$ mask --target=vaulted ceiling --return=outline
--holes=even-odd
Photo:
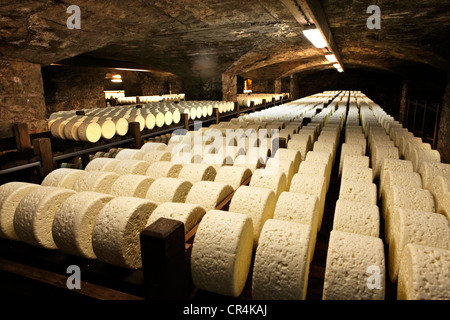
[[[306,70],[320,70],[334,67],[324,56],[325,49],[317,49],[303,36],[302,31],[305,26],[296,19],[295,13],[284,1],[262,0],[143,0],[123,1],[115,0],[103,1],[81,0],[76,2],[81,11],[81,29],[67,29],[66,19],[71,15],[65,11],[74,1],[3,0],[0,5],[0,58],[23,60],[43,65],[47,65],[76,57],[83,57],[84,61],[113,60],[123,61],[154,70],[170,72],[183,77],[212,77],[226,72],[252,78],[275,79]],[[320,5],[344,67],[377,68],[400,74],[417,65],[427,66],[448,72],[450,51],[448,36],[450,32],[450,0],[412,1],[375,1],[381,10],[381,29],[368,29],[366,22],[370,15],[366,11],[373,1],[355,0],[320,0]],[[292,0],[300,10],[307,0]]]

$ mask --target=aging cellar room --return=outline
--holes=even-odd
[[[0,4],[0,293],[5,299],[189,301],[191,314],[196,303],[217,300],[233,304],[285,300],[450,300],[450,104],[449,65],[450,1],[294,0],[169,0],[109,1],[2,0]],[[266,312],[263,304],[254,304],[245,312]]]

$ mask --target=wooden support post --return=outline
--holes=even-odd
[[[185,130],[189,131],[189,115],[185,113],[183,115],[183,121]]]
[[[40,173],[41,177],[44,177],[54,170],[55,166],[53,159],[53,155],[51,146],[51,142],[50,138],[39,138],[32,141],[34,149],[35,154],[39,156],[41,164]]]
[[[281,104],[280,102],[281,106],[284,102],[284,97],[282,94],[281,99]]]
[[[172,219],[160,218],[145,229],[140,234],[140,240],[142,261],[142,265],[145,293],[145,298],[151,300],[164,300],[185,299],[187,296],[187,287],[188,281],[185,252],[185,238],[184,225],[182,222]]]
[[[264,110],[267,109],[267,104],[266,99],[263,99],[262,101]]]
[[[276,101],[275,97],[272,97],[272,105],[275,106],[276,105]]]
[[[140,102],[140,98],[138,97],[136,97],[136,104],[139,104]]]
[[[140,123],[138,122],[130,122],[129,125],[129,131],[131,134],[134,140],[134,147],[135,149],[139,149],[141,148],[143,143],[142,142],[140,126]]]
[[[31,149],[31,142],[28,127],[26,123],[14,123],[13,125],[13,129],[16,142],[17,149],[20,153],[28,149]]]
[[[240,113],[240,107],[239,102],[234,102],[235,106],[235,110],[237,111],[237,117],[239,117]]]
[[[83,110],[77,110],[76,113],[76,115],[84,116],[85,115],[85,111]]]
[[[218,124],[220,122],[219,115],[219,108],[215,108],[213,109],[216,120],[216,124]]]
[[[279,138],[279,148],[287,148],[287,142],[286,138]]]
[[[250,105],[250,109],[251,107],[253,114],[255,111],[255,102],[253,101],[251,101]]]
[[[85,169],[88,164],[89,164],[90,160],[89,154],[85,153],[86,154],[82,154],[81,157],[82,166],[83,170]]]

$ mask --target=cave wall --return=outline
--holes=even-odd
[[[45,116],[46,111],[44,95],[43,81],[41,73],[41,65],[18,61],[0,60],[0,120],[1,124],[6,126],[8,123],[21,122],[27,123],[31,133],[36,132],[45,131],[47,127]]]

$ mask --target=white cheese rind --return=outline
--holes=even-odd
[[[238,188],[252,175],[252,171],[249,168],[237,166],[223,166],[218,170],[214,180],[216,182],[220,182],[228,184],[232,186],[235,191]]]
[[[126,159],[127,160],[122,160],[118,163],[116,165],[113,170],[115,170],[113,172],[119,174],[117,175],[136,174],[141,175],[145,175],[148,168],[150,164],[147,162],[142,160]]]
[[[52,226],[52,236],[57,247],[63,252],[89,259],[95,259],[96,257],[92,247],[92,232],[95,221],[100,211],[108,202],[114,198],[113,196],[101,193],[86,191],[88,192],[79,192],[66,199],[61,205],[55,215]]]
[[[384,300],[385,296],[385,261],[383,241],[379,238],[340,231],[331,230],[326,262],[322,300]]]
[[[384,181],[386,173],[386,172],[390,171],[407,172],[413,172],[413,165],[411,161],[407,160],[389,158],[385,158],[383,161],[380,172],[379,185],[379,198],[381,198],[381,196],[384,190],[384,186],[385,182]]]
[[[397,300],[450,300],[450,295],[449,285],[450,281],[450,250],[414,244],[407,244],[404,249],[401,260],[398,278],[397,295]]]
[[[182,168],[179,173],[178,178],[182,179],[187,180],[193,183],[200,181],[213,181],[217,173],[217,169],[210,165],[202,163],[187,163],[189,164],[184,164]]]
[[[236,190],[229,206],[229,211],[245,214],[251,218],[253,223],[253,230],[254,240],[253,238],[254,248],[256,248],[261,230],[266,220],[273,218],[273,216],[277,198],[274,192],[270,189],[258,187],[242,186]]]
[[[96,158],[92,160],[91,160],[85,168],[84,170],[87,171],[102,171],[113,172],[115,167],[120,161],[120,160],[112,158]]]
[[[341,177],[342,180],[350,180],[363,182],[368,183],[372,183],[373,181],[373,172],[372,168],[356,167],[347,166],[347,165],[342,168]]]
[[[376,205],[377,203],[377,189],[376,184],[372,183],[363,182],[350,180],[341,180],[339,195],[339,199],[344,199]]]
[[[450,176],[450,164],[437,162],[433,162],[423,161],[418,168],[417,172],[421,175],[423,183],[423,187],[426,189],[429,189],[434,178],[439,175],[446,175]]]
[[[198,224],[206,212],[204,208],[196,204],[188,203],[179,203],[167,202],[159,205],[153,212],[149,218],[147,222],[147,227],[156,221],[161,218],[172,219],[182,222],[184,225],[185,233],[188,233],[192,228]]]
[[[120,176],[113,184],[110,191],[110,194],[116,197],[130,197],[145,198],[150,185],[156,180],[144,175],[129,174]]]
[[[380,231],[380,215],[378,206],[371,204],[342,199],[338,199],[336,203],[333,224],[333,230],[335,230],[369,236],[375,237],[379,237]]]
[[[139,237],[141,232],[145,229],[148,219],[157,206],[154,202],[148,200],[131,197],[116,197],[105,205],[98,215],[93,228],[92,237],[92,242],[93,250],[98,259],[104,262],[121,267],[129,269],[137,269],[142,267],[142,263]]]
[[[299,223],[270,219],[264,224],[256,251],[252,277],[252,298],[258,300],[304,300],[306,297],[306,293],[309,271],[309,241],[310,227]]]
[[[267,188],[271,190],[275,193],[277,199],[281,193],[287,190],[287,185],[286,176],[283,172],[279,172],[275,170],[275,166],[270,168],[260,169],[255,170],[251,178],[249,186],[252,187],[256,187]]]
[[[182,164],[179,164],[167,161],[158,161],[153,163],[147,168],[146,175],[154,179],[156,179],[162,177],[166,177],[177,178],[182,167]]]
[[[40,185],[36,184],[21,182],[8,182],[0,186],[0,237],[12,240],[20,240],[15,231],[14,226],[14,215],[17,207],[22,199],[31,192],[36,189],[41,187]]]
[[[247,279],[252,257],[253,245],[253,232],[252,219],[245,214],[237,213],[230,211],[227,212],[223,211],[213,210],[206,213],[201,221],[195,236],[192,249],[191,260],[191,269],[192,279],[195,286],[200,289],[232,297],[237,297],[242,293]]]
[[[177,178],[173,178],[163,177],[155,180],[150,186],[148,190],[145,198],[151,200],[158,204],[166,202],[179,202],[184,203],[186,199],[188,193],[193,184],[189,181],[183,179]]]
[[[275,158],[279,156],[279,159],[287,159],[294,162],[294,173],[297,173],[299,169],[300,164],[302,160],[302,158],[299,150],[293,149],[279,148],[276,152],[274,156]]]
[[[446,217],[436,213],[416,210],[404,209],[398,209],[396,220],[393,220],[391,240],[389,246],[389,276],[392,282],[397,282],[400,260],[405,246],[410,243],[428,246],[450,250],[450,224]]]
[[[14,217],[14,228],[19,239],[29,244],[49,249],[58,249],[52,237],[52,225],[56,212],[66,199],[75,193],[75,191],[63,188],[55,187],[42,187],[34,190],[26,195],[19,203],[16,209]]]
[[[49,173],[44,179],[41,184],[43,186],[50,186],[64,188],[69,189],[73,189],[76,181],[84,172],[83,170],[68,168],[58,168]]]
[[[450,204],[448,201],[450,198],[450,175],[440,175],[435,177],[430,185],[429,190],[433,195],[435,202],[436,208],[436,212],[445,215],[450,221]]]
[[[77,192],[86,191],[91,191],[109,194],[112,186],[116,180],[121,176],[113,172],[93,171],[85,171],[74,183],[73,190]]]
[[[346,142],[341,145],[341,152],[339,166],[339,176],[340,176],[342,172],[343,164],[344,157],[348,155],[351,156],[364,156],[365,154],[362,145],[358,144],[351,144]]]
[[[196,204],[202,207],[207,212],[216,208],[217,205],[221,203],[224,199],[234,192],[233,186],[224,183],[212,181],[200,181],[195,183],[194,183],[189,191],[185,202],[187,203]]]

